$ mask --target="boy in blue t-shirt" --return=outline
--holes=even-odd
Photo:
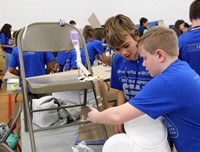
[[[196,0],[191,4],[190,9],[189,15],[192,25],[191,29],[187,32],[183,34],[179,37],[179,52],[180,50],[179,58],[184,61],[185,61],[200,75],[200,37],[200,0]]]
[[[83,30],[83,34],[86,40],[86,45],[88,52],[90,63],[92,67],[94,64],[95,59],[97,58],[103,63],[110,66],[111,64],[111,59],[110,59],[106,56],[103,44],[104,38],[104,33],[103,29],[93,29],[90,25],[86,25]],[[81,57],[83,65],[85,65],[86,59],[84,50],[82,48],[81,53]]]
[[[69,71],[73,69],[77,69],[78,67],[77,68],[76,57],[76,50],[70,50],[72,51],[68,51],[62,52],[63,51],[58,52],[58,53],[55,66],[54,69],[55,72],[60,72]]]
[[[53,52],[35,52],[23,51],[23,56],[25,72],[25,76],[26,78],[30,77],[43,75],[48,74],[52,71],[53,67],[53,63],[54,57],[52,53]],[[13,50],[10,58],[9,65],[8,63],[9,69],[8,67],[9,72],[15,75],[20,76],[20,63],[19,58],[18,47],[16,46]],[[28,96],[29,100],[30,101],[35,98],[42,98],[40,97],[47,95],[45,94],[33,94],[30,92],[28,92]],[[18,66],[18,70],[17,68]]]
[[[139,54],[136,45],[139,38],[139,34],[136,28],[136,27],[130,18],[124,15],[120,14],[117,15],[112,17],[107,20],[105,24],[105,31],[107,43],[111,45],[114,50],[116,54],[113,56],[112,63],[110,83],[110,87],[118,90],[118,97],[117,104],[120,105],[124,103],[134,97],[152,78],[147,70],[142,66],[143,60]],[[115,133],[119,133],[123,132],[123,126],[119,125],[118,124],[115,128]]]
[[[155,119],[161,116],[168,130],[169,137],[173,142],[178,152],[200,152],[200,119],[199,115],[200,103],[200,76],[185,62],[178,59],[179,52],[178,49],[178,42],[177,37],[173,30],[165,27],[154,27],[147,32],[144,36],[139,39],[137,46],[141,56],[144,58],[143,65],[154,78],[146,84],[144,88],[133,98],[126,103],[120,106],[107,109],[105,111],[99,112],[96,108],[90,107],[90,111],[88,114],[89,120],[94,123],[107,124],[118,124],[126,122],[146,114]]]
[[[50,52],[35,52],[23,51],[24,64],[25,68],[25,74],[26,78],[36,76],[43,75],[47,74],[51,72],[53,67],[53,63],[54,57],[52,53]],[[10,60],[8,66],[9,64],[9,72],[15,75],[20,76],[20,64],[18,51],[18,47],[16,46],[13,50],[12,54],[11,55]],[[18,69],[15,68],[19,67],[18,68]],[[46,65],[46,69],[45,67]]]

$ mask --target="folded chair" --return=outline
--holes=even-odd
[[[8,146],[8,145],[4,143],[0,143],[0,152],[14,152],[14,150],[13,150],[9,147]]]
[[[19,120],[22,109],[22,106],[21,101],[15,108],[13,113],[10,118],[7,124],[7,125],[9,128],[8,130],[3,137],[2,141],[0,142],[2,143],[9,144],[7,140],[11,134],[12,133],[14,133],[15,128],[17,131],[17,136],[21,137],[20,136],[19,133],[21,126],[20,128],[20,124],[17,124],[18,120]],[[17,140],[16,146],[14,146],[12,145],[15,150],[18,148],[20,152],[21,150],[21,148]],[[1,152],[1,149],[0,151]]]
[[[36,152],[36,148],[34,134],[35,131],[39,131],[58,128],[68,126],[81,124],[88,123],[88,121],[80,121],[60,126],[52,126],[44,128],[38,129],[33,129],[31,115],[34,112],[42,111],[47,110],[54,110],[59,108],[44,109],[40,110],[30,110],[29,105],[27,92],[28,88],[32,93],[37,94],[42,94],[54,92],[67,91],[84,90],[85,94],[84,99],[84,103],[74,106],[82,106],[86,105],[87,97],[87,89],[94,89],[93,82],[89,80],[92,76],[92,71],[87,50],[86,45],[84,38],[80,32],[77,28],[66,23],[61,25],[59,22],[42,22],[40,23],[33,23],[28,25],[20,30],[17,40],[20,62],[20,70],[21,76],[25,110],[24,112],[25,122],[25,131],[29,131],[32,152]],[[58,51],[73,50],[74,48],[74,44],[71,39],[70,32],[74,30],[78,32],[79,47],[84,49],[86,57],[86,67],[90,74],[85,76],[85,80],[78,80],[78,73],[75,75],[68,76],[64,73],[60,75],[59,74],[55,76],[54,74],[47,75],[28,78],[25,77],[24,65],[23,58],[23,51],[28,51],[39,52],[50,51],[54,52]],[[97,106],[98,108],[98,100],[96,100]],[[73,105],[68,107],[74,107]],[[61,108],[66,108],[65,106]]]

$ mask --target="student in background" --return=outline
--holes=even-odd
[[[87,40],[87,44],[86,44],[90,61],[92,67],[96,58],[97,56],[99,60],[105,64],[111,66],[111,59],[110,59],[106,56],[103,44],[104,38],[104,32],[103,30],[93,29],[91,26],[87,25],[86,25],[83,31],[83,34],[86,40]],[[83,64],[84,66],[85,60],[85,54],[83,50],[82,51],[81,56]]]
[[[76,51],[74,50],[70,50],[72,51],[64,51],[64,52],[62,51],[58,52],[58,53],[55,66],[54,69],[55,72],[61,72],[68,71],[79,68],[77,67],[76,58]]]
[[[23,51],[23,58],[24,62],[25,74],[26,78],[36,76],[48,74],[52,71],[53,67],[53,63],[54,57],[52,53],[50,52],[35,52]],[[13,50],[13,51],[10,58],[9,65],[8,63],[9,69],[8,67],[9,72],[15,75],[20,76],[20,63],[19,59],[18,46],[16,46]],[[29,98],[29,101],[35,98],[39,98],[45,95],[33,94],[29,92],[28,94]],[[17,40],[18,33],[16,34],[16,38]]]
[[[120,106],[110,108],[100,112],[96,108],[90,107],[91,110],[88,114],[89,120],[94,123],[105,124],[117,124],[126,122],[139,117],[145,114],[149,115],[151,118],[155,119],[161,116],[168,129],[168,133],[178,152],[196,152],[200,151],[200,118],[198,114],[200,107],[200,76],[185,62],[178,59],[178,53],[179,55],[177,37],[172,29],[164,27],[153,27],[138,41],[137,46],[140,53],[144,60],[143,64],[153,78],[137,95],[126,103]],[[199,0],[197,0],[192,3],[192,7],[198,5]]]
[[[6,73],[8,69],[8,65],[11,53],[12,53],[12,49],[13,49],[15,45],[16,44],[12,43],[12,38],[11,33],[12,27],[11,25],[6,23],[6,25],[5,23],[1,29],[0,34],[1,43],[2,51],[3,56],[5,60],[4,65],[3,74],[5,74]]]
[[[172,28],[175,32],[177,34],[177,38],[178,37],[183,34],[182,28],[183,30],[185,21],[180,19],[176,21],[174,27]]]
[[[147,32],[149,28],[148,25],[148,19],[144,17],[143,17],[141,18],[140,19],[140,26],[138,30],[139,31],[140,37]]]
[[[125,103],[136,95],[147,83],[147,82],[151,80],[151,77],[148,71],[146,71],[145,67],[142,66],[143,60],[138,51],[136,47],[137,42],[139,38],[139,34],[134,24],[131,20],[131,19],[124,15],[120,14],[119,14],[108,19],[105,24],[105,31],[107,43],[111,45],[114,50],[116,54],[114,56],[112,60],[111,76],[110,83],[110,87],[119,90],[118,95],[118,106],[123,104]],[[119,133],[123,131],[123,128],[120,123],[119,125],[116,125],[115,133]]]
[[[188,32],[191,28],[189,24],[186,22],[185,22],[182,29],[181,28],[182,33]]]
[[[184,34],[179,37],[179,49],[180,53],[179,58],[184,61],[188,62],[189,65],[200,75],[200,37],[200,10],[199,12],[200,4],[200,0],[196,0],[191,4],[189,12],[189,17],[192,24],[191,30]]]
[[[94,33],[94,28],[93,27],[89,25],[85,25],[85,26],[83,30],[83,35],[85,39],[86,44],[87,43],[91,41],[92,41]]]

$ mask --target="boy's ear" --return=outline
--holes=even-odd
[[[158,57],[158,59],[161,63],[162,62],[165,60],[166,56],[165,50],[164,52],[162,49],[158,49],[157,48],[156,53]]]

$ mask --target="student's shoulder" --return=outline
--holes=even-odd
[[[49,58],[52,60],[54,59],[54,56],[52,52],[42,52],[47,55],[45,56]]]
[[[68,54],[71,56],[76,56],[76,50],[70,50]]]
[[[68,52],[72,54],[76,53],[76,50],[75,49],[71,50]],[[80,50],[81,50],[81,49],[80,48]]]
[[[178,39],[180,43],[181,42],[184,43],[188,41],[191,41],[194,36],[195,34],[196,36],[195,31],[190,30],[190,31],[187,32],[182,34]],[[199,31],[199,35],[200,37],[200,33]]]
[[[102,44],[103,45],[101,41],[99,40],[94,40],[90,43],[95,44]]]

